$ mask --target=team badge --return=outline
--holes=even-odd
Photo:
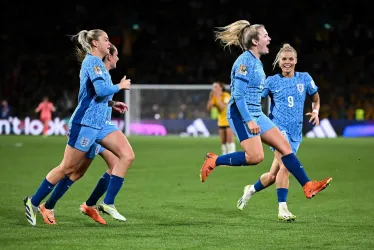
[[[81,138],[81,139],[80,143],[82,147],[85,147],[89,145],[90,140],[87,138],[83,138],[85,137]]]
[[[241,64],[239,68],[239,72],[238,73],[242,75],[246,76],[248,72],[247,66],[243,64]]]
[[[300,84],[302,83],[298,84],[297,85],[297,90],[301,93],[305,92],[304,91],[304,84]]]
[[[94,69],[95,74],[100,75],[102,75],[102,72],[100,67],[99,66],[95,66]]]

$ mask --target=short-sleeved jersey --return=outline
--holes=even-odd
[[[304,106],[306,95],[312,96],[317,93],[318,89],[310,75],[305,72],[295,72],[294,77],[290,78],[286,78],[279,74],[273,76],[269,76],[266,80],[262,96],[265,97],[269,95],[271,97],[270,118],[279,128],[281,130],[286,130],[288,133],[292,141],[302,141],[302,129],[304,113]]]
[[[226,115],[226,106],[225,109],[221,110],[218,109],[218,119],[217,123],[219,127],[229,126],[229,124]],[[228,103],[230,99],[230,94],[227,92],[222,92],[221,96],[219,97],[221,102],[228,104]],[[212,100],[213,105],[217,107],[218,102],[216,97],[214,96],[213,95]]]
[[[55,108],[52,102],[46,102],[42,101],[38,106],[36,110],[38,111],[36,112],[40,112],[40,118],[43,119],[51,119],[52,117],[52,113]]]
[[[78,105],[75,110],[73,114],[71,119],[72,123],[80,124],[98,129],[102,128],[107,118],[108,108],[108,102],[110,95],[101,97],[96,94],[94,86],[95,81],[104,80],[104,86],[100,87],[106,88],[104,87],[112,84],[109,73],[106,69],[101,59],[88,53],[82,63],[80,73],[80,86],[78,98]]]
[[[264,71],[262,62],[249,51],[245,51],[240,55],[234,63],[231,73],[231,82],[230,86],[231,92],[231,97],[229,103],[227,107],[227,117],[230,118],[230,112],[231,106],[235,106],[235,101],[244,98],[248,109],[249,113],[254,116],[258,116],[262,114],[261,97],[262,92],[264,85],[266,76]]]

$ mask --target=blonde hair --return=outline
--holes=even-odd
[[[91,53],[92,51],[92,41],[98,41],[99,37],[104,31],[100,29],[94,29],[89,31],[85,30],[80,31],[78,34],[71,36],[71,39],[76,42],[77,42],[77,46],[75,48],[75,54],[79,62],[82,62],[85,57],[87,53]]]
[[[248,21],[244,20],[240,20],[233,23],[223,27],[217,27],[218,31],[215,31],[215,41],[220,40],[221,44],[223,44],[224,48],[232,46],[232,45],[239,46],[243,51],[251,48],[253,44],[251,39],[259,39],[259,34],[258,30],[261,28],[266,28],[261,24],[255,24],[251,25]]]
[[[287,44],[284,44],[277,54],[277,55],[273,63],[273,68],[274,70],[277,64],[278,66],[278,64],[280,60],[280,56],[282,52],[286,51],[290,51],[294,53],[296,58],[297,58],[297,53],[295,49],[289,44],[285,43]]]

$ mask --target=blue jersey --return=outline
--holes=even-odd
[[[112,107],[110,106],[108,106],[107,110],[107,114],[106,119],[109,121],[111,121],[112,113]],[[110,72],[107,72],[108,74],[109,79],[111,84],[113,85],[113,83],[111,79],[111,77],[109,73]],[[112,95],[108,96],[108,100],[112,100],[114,95],[113,93]]]
[[[109,97],[118,92],[120,88],[116,85],[113,85],[109,74],[100,58],[87,54],[84,60],[83,60],[80,72],[80,88],[78,98],[78,104],[72,116],[71,121],[72,123],[79,124],[98,129],[101,129],[104,125],[107,118]]]
[[[271,97],[270,118],[279,128],[281,130],[286,130],[292,141],[302,141],[302,129],[304,113],[304,105],[306,94],[313,96],[318,90],[318,88],[309,74],[305,72],[295,72],[294,77],[290,78],[286,78],[279,74],[267,78],[263,92],[263,97],[269,96]]]
[[[262,62],[249,51],[245,51],[240,55],[234,63],[231,73],[231,85],[230,83],[231,95],[230,100],[227,107],[227,118],[230,119],[231,117],[231,113],[230,109],[234,110],[237,105],[238,101],[244,98],[245,104],[248,111],[251,116],[258,116],[264,113],[262,111],[261,100],[261,96],[265,81],[266,76],[264,71]]]

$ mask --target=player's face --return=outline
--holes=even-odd
[[[116,68],[116,64],[119,60],[118,56],[118,52],[116,49],[113,53],[113,55],[111,55],[111,68],[114,69]]]
[[[214,83],[212,89],[213,92],[216,93],[222,93],[222,89],[220,85],[218,83]]]
[[[258,51],[260,55],[268,54],[269,52],[269,50],[267,46],[270,44],[271,39],[268,34],[265,28],[261,27],[258,31],[259,32],[257,44]]]
[[[283,51],[280,55],[279,65],[282,71],[282,72],[287,73],[294,72],[296,63],[297,63],[297,59],[295,53],[291,51]]]
[[[110,44],[108,36],[104,31],[98,38],[97,45],[97,49],[104,55],[108,55],[109,53]]]

